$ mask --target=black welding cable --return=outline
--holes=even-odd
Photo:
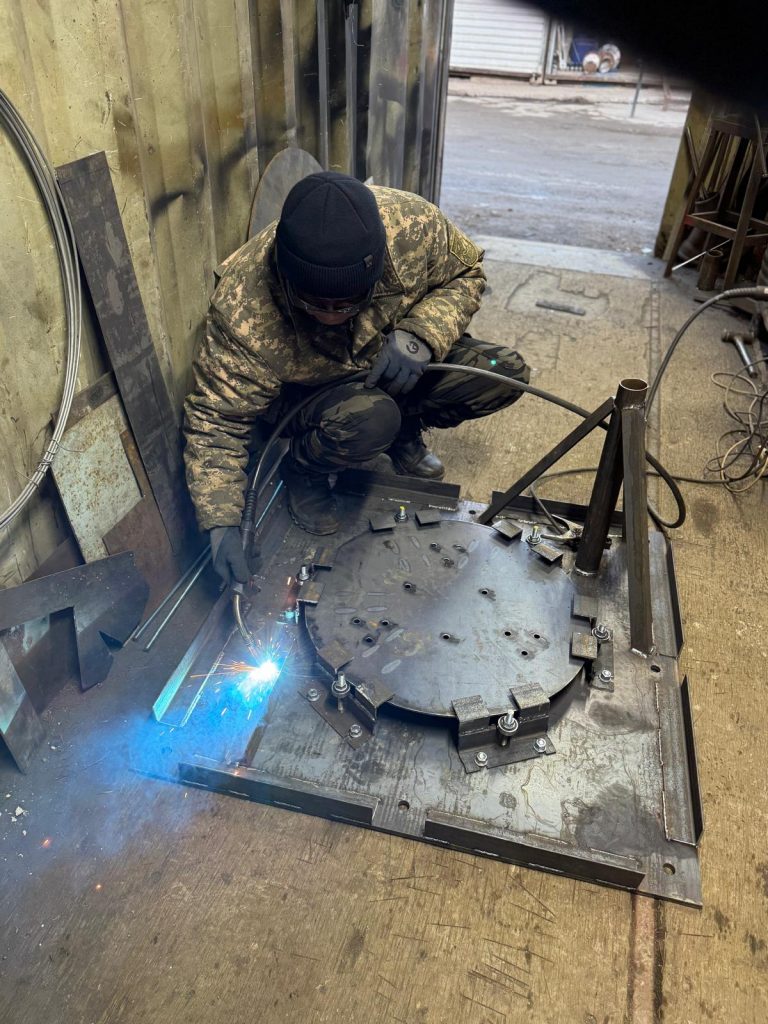
[[[717,302],[739,298],[749,298],[759,301],[768,301],[768,287],[753,286],[729,289],[709,299],[700,305],[687,319],[676,333],[665,354],[648,392],[646,403],[646,418],[652,406],[663,376],[680,341],[688,329],[698,316]]]
[[[278,422],[267,440],[252,474],[246,495],[242,526],[243,545],[248,550],[252,550],[255,530],[254,524],[259,485],[270,453],[293,418],[310,402],[337,386],[339,382],[333,382],[326,387],[314,391],[295,404]],[[496,372],[477,367],[472,367],[456,364],[435,363],[425,367],[428,372],[462,372],[469,375],[482,377],[543,399],[585,418],[591,415],[590,411],[556,395]],[[646,451],[646,459],[667,484],[677,505],[678,515],[674,521],[668,522],[662,519],[653,507],[649,505],[648,512],[658,525],[672,529],[682,525],[686,517],[686,508],[682,494],[671,476],[651,454]],[[345,378],[345,382],[365,379],[368,372],[364,372]],[[600,426],[606,430],[607,424],[601,421]]]

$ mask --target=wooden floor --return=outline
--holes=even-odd
[[[157,727],[145,723],[168,650],[85,696],[63,693],[49,714],[50,741],[45,758],[25,780],[0,765],[0,1021],[7,1024],[227,1024],[279,1021],[432,1024],[687,1024],[768,1021],[768,828],[763,707],[768,666],[768,508],[761,486],[737,499],[719,487],[687,487],[690,518],[674,540],[687,639],[682,666],[691,678],[706,824],[702,853],[705,910],[699,912],[569,880],[157,781],[134,771],[147,744],[163,743]],[[516,341],[535,369],[535,382],[585,405],[596,406],[623,376],[647,376],[658,364],[661,348],[693,306],[686,285],[659,281],[645,262],[625,276],[596,260],[590,273],[494,260],[488,264],[492,291],[472,330],[476,337]],[[672,470],[698,476],[727,423],[709,373],[737,366],[735,354],[718,340],[728,314],[715,310],[699,319],[670,366],[650,443]],[[570,415],[529,397],[507,413],[434,437],[454,479],[479,501],[530,463],[573,425]],[[589,478],[570,477],[542,486],[542,493],[583,498]],[[535,301],[547,297],[585,306],[585,318],[537,309]],[[595,465],[596,441],[570,454],[567,465]],[[194,622],[182,622],[166,643],[181,649]],[[14,823],[9,820],[17,805],[29,812]]]

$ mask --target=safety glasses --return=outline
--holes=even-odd
[[[329,299],[326,305],[318,305],[301,298],[290,283],[286,282],[288,297],[293,306],[311,315],[333,313],[331,314],[355,315],[370,304],[373,292],[372,288],[355,302],[342,305],[337,305],[334,301]]]

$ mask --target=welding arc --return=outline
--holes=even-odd
[[[18,497],[0,516],[0,529],[8,526],[21,512],[38,490],[59,448],[69,415],[76,388],[80,356],[82,308],[78,256],[71,223],[53,170],[33,134],[7,95],[0,88],[0,124],[16,143],[30,169],[50,222],[61,272],[67,323],[67,355],[61,404],[50,440],[36,468]]]

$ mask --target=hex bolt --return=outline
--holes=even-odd
[[[539,752],[545,752],[547,748],[547,743],[546,738],[540,737],[535,740],[534,745],[535,749]]]
[[[603,668],[599,673],[599,679],[603,682],[611,682],[613,679],[613,672],[607,668]]]
[[[308,689],[306,696],[310,702],[315,702],[319,700],[320,696],[320,693],[318,689],[314,687]]]
[[[346,679],[345,675],[339,671],[331,686],[332,695],[337,699],[338,712],[343,713],[344,709],[344,700],[349,694],[350,690],[350,686]]]
[[[348,733],[349,737],[353,739],[357,739],[361,737],[363,732],[361,725],[355,723],[350,726]]]
[[[597,623],[592,631],[595,638],[601,641],[607,641],[610,637],[610,631],[604,623]]]
[[[307,582],[311,577],[311,571],[309,565],[303,563],[297,575],[297,580],[301,583]]]
[[[408,514],[405,507],[401,505],[398,509],[394,514],[394,518],[396,522],[404,522],[408,520]]]
[[[531,532],[528,537],[527,541],[531,546],[535,546],[539,544],[541,540],[541,533],[540,526],[537,524],[532,527]]]
[[[487,753],[483,751],[478,751],[475,756],[475,762],[478,767],[486,767],[488,759]]]

